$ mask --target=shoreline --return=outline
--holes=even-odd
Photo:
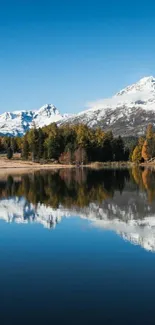
[[[9,174],[20,175],[29,173],[32,174],[36,172],[43,171],[48,171],[52,172],[64,169],[68,169],[68,170],[87,168],[97,170],[111,168],[127,168],[131,167],[131,163],[118,163],[114,162],[110,163],[105,163],[95,162],[77,167],[76,165],[64,164],[56,164],[52,163],[44,164],[37,163],[30,161],[25,161],[21,160],[18,158],[16,158],[9,160],[5,157],[0,157],[0,175],[1,177]]]
[[[64,164],[56,164],[52,163],[42,164],[36,162],[28,161],[21,160],[20,158],[16,157],[10,160],[3,156],[4,157],[0,157],[0,175],[7,174],[18,174],[33,173],[36,171],[47,171],[47,170],[51,171],[63,169],[71,169],[80,168],[78,169],[85,168],[95,169],[110,168],[125,168],[130,167],[130,163],[126,162],[124,163],[122,162],[118,163],[114,162],[110,163],[95,162],[84,165],[77,167],[76,165]]]
[[[56,164],[52,163],[42,164],[30,161],[26,161],[15,158],[9,160],[5,157],[0,157],[0,174],[5,173],[5,174],[9,172],[12,173],[21,173],[32,172],[42,170],[52,170],[64,169],[85,168],[95,169],[110,168],[130,168],[134,166],[145,167],[150,167],[155,168],[155,162],[137,164],[130,162],[94,162],[78,167],[76,165],[64,164]]]
[[[3,168],[3,169],[12,168],[33,168],[33,169],[37,168],[42,169],[49,168],[53,169],[54,168],[76,168],[78,167],[74,164],[70,164],[50,163],[43,163],[35,162],[28,160],[28,161],[17,158],[10,159],[10,160],[5,157],[0,157],[0,169]],[[77,168],[86,167],[95,167],[114,166],[127,166],[132,164],[134,163],[128,162],[90,162],[90,163],[83,165],[81,165]]]

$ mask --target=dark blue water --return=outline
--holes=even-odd
[[[155,231],[154,227],[155,211],[153,185],[148,182],[146,187],[139,186],[131,174],[120,172],[119,179],[124,177],[123,187],[119,190],[118,173],[104,172],[82,176],[68,175],[57,175],[47,184],[47,175],[38,175],[36,180],[30,176],[29,185],[25,193],[25,179],[13,177],[0,182],[1,193],[0,212],[0,324],[30,325],[35,324],[76,324],[136,324],[154,324],[155,274]],[[36,194],[37,200],[32,191],[35,181],[42,185]],[[56,196],[60,198],[57,207],[55,207],[56,198],[54,197],[55,187],[57,188]],[[145,184],[143,170],[139,177]],[[64,183],[59,188],[59,176]],[[51,197],[51,205],[49,203],[48,192]],[[99,179],[91,183],[89,179]],[[108,186],[108,178],[113,180]],[[154,175],[149,176],[151,183]],[[152,195],[150,200],[150,190]]]

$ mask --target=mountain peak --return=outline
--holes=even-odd
[[[132,94],[137,92],[141,92],[148,91],[146,92],[152,91],[150,92],[154,91],[155,93],[155,78],[152,76],[148,76],[150,77],[146,77],[142,78],[136,83],[130,85],[118,92],[115,96],[121,96],[128,93],[128,94],[130,93]]]
[[[68,123],[76,124],[79,123],[84,123],[91,127],[95,127],[99,126],[105,130],[112,130],[115,135],[141,135],[145,133],[146,128],[149,123],[155,124],[155,78],[152,76],[148,76],[141,79],[137,82],[128,86],[117,93],[112,97],[98,100],[89,104],[89,109],[86,110],[68,119]],[[64,123],[63,121],[60,123]]]
[[[152,76],[146,76],[148,77],[144,77],[140,79],[138,83],[145,84],[148,82],[155,82],[155,78]]]
[[[52,104],[47,104],[43,105],[38,111],[36,111],[37,116],[39,114],[44,114],[44,115],[46,114],[47,116],[56,115],[60,115],[60,113],[56,107]]]
[[[59,121],[63,117],[60,113],[58,109],[52,104],[46,104],[43,106],[37,111],[35,113],[33,120],[35,122],[36,126],[41,127],[46,126],[44,125],[49,125],[50,123]]]
[[[154,86],[155,82],[155,78],[152,76],[147,76],[149,77],[144,77],[140,79],[137,83],[133,84],[134,87],[134,85],[137,86],[146,87],[150,87]]]
[[[52,109],[56,109],[56,107],[52,104],[46,104],[42,106],[41,106],[39,110],[40,112],[40,110],[44,110],[49,109],[47,110]]]
[[[58,110],[53,104],[46,104],[39,109],[40,110],[21,111],[7,112],[0,115],[0,134],[12,136],[22,136],[26,132],[33,126],[33,122],[35,122],[36,127],[42,127],[50,124],[54,122],[57,122],[63,118],[63,117]]]
[[[61,115],[58,109],[52,104],[45,104],[38,110],[8,112],[0,115],[0,134],[2,135],[21,136],[31,128],[34,121],[36,126],[37,127],[42,127],[50,124],[54,122],[59,124],[73,124],[82,123],[86,124],[90,127],[95,127],[99,126],[105,130],[111,129],[115,135],[139,135],[145,133],[146,127],[149,123],[155,124],[155,77],[151,76],[147,76],[142,78],[137,82],[128,86],[110,98],[102,99],[89,104],[90,108],[84,111],[74,115]]]

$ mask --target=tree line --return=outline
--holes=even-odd
[[[31,129],[21,138],[1,137],[0,140],[0,153],[7,151],[7,156],[10,160],[15,152],[19,152],[23,160],[30,160],[37,162],[45,162],[49,160],[54,162],[58,162],[64,164],[76,164],[74,163],[84,164],[97,161],[101,162],[116,161],[128,161],[130,154],[130,149],[133,145],[132,140],[128,139],[124,140],[121,136],[114,138],[112,131],[105,132],[100,128],[94,129],[82,124],[72,126],[74,125],[57,126],[56,123],[52,123],[51,125],[37,129],[35,126]]]
[[[49,161],[64,164],[85,164],[89,162],[95,162],[130,161],[137,163],[147,161],[155,157],[155,132],[151,123],[148,125],[145,136],[141,137],[127,137],[123,138],[120,136],[114,137],[112,131],[104,132],[101,128],[93,129],[83,124],[58,126],[56,123],[52,123],[51,125],[36,129],[35,125],[22,137],[0,137],[0,153],[7,153],[8,160],[12,158],[14,153],[18,152],[23,160],[31,160],[35,162],[45,163]]]

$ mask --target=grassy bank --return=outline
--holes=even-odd
[[[15,169],[20,171],[25,169],[27,170],[31,170],[37,169],[35,170],[48,169],[52,169],[71,168],[76,168],[76,165],[67,164],[53,163],[49,161],[45,163],[35,162],[28,160],[26,161],[22,160],[19,154],[15,154],[11,160],[7,159],[6,155],[0,155],[0,170],[7,170],[7,169],[11,170]],[[87,167],[95,169],[99,169],[107,167],[113,167],[111,168],[122,167],[127,167],[131,165],[131,163],[129,162],[95,162],[84,165],[83,166],[83,167]]]

